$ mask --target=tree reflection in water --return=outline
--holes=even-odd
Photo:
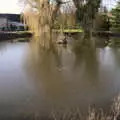
[[[109,104],[108,99],[109,101],[113,97],[113,93],[115,93],[114,88],[112,90],[111,87],[112,87],[114,82],[115,74],[112,68],[111,63],[114,67],[114,61],[111,60],[115,57],[110,55],[112,54],[111,50],[97,48],[96,47],[93,43],[91,44],[90,42],[86,44],[87,43],[83,40],[77,39],[79,40],[74,40],[74,41],[67,45],[58,45],[56,44],[52,45],[46,49],[46,47],[41,47],[38,41],[32,41],[29,45],[28,56],[26,56],[26,71],[28,74],[30,80],[32,80],[38,92],[40,98],[44,99],[43,100],[42,102],[38,100],[37,106],[41,106],[47,109],[50,113],[52,109],[55,109],[60,110],[61,107],[64,112],[65,109],[78,108],[78,107],[84,111],[88,110],[88,106],[91,104],[101,105],[105,107]],[[102,57],[105,57],[104,62]],[[109,76],[108,73],[112,73]],[[108,61],[106,60],[111,59]],[[92,38],[91,41],[93,40]],[[117,83],[116,86],[118,85]]]
[[[47,98],[45,99],[55,105],[56,104],[60,106],[71,106],[76,104],[77,107],[77,103],[73,102],[73,99],[75,99],[75,101],[78,101],[78,95],[76,94],[81,94],[83,87],[86,83],[83,82],[81,85],[81,81],[85,80],[90,81],[92,80],[91,84],[95,84],[95,80],[97,80],[98,62],[97,64],[96,51],[95,47],[90,44],[84,45],[76,43],[71,45],[53,45],[48,49],[41,47],[38,43],[33,41],[30,45],[29,50],[30,48],[29,53],[27,57],[27,64],[26,62],[27,67],[27,71],[29,75],[36,83],[38,87],[42,85],[42,87],[44,90]],[[73,98],[71,96],[73,94],[75,94]],[[79,98],[82,99],[82,98],[83,97]]]
[[[73,50],[73,51],[75,55],[75,67],[79,68],[83,67],[84,73],[86,77],[87,75],[88,79],[94,80],[96,80],[99,78],[96,78],[98,74],[98,61],[96,48],[95,44],[92,43],[94,42],[92,38],[91,40],[87,39],[89,40],[83,39],[82,38],[82,42],[79,40],[76,42],[75,43],[72,50]],[[87,41],[91,41],[92,42],[87,42]],[[88,72],[85,72],[86,71]]]

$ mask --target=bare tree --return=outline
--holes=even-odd
[[[95,18],[97,11],[98,13],[98,9],[100,6],[101,0],[73,0],[74,3],[77,9],[77,10],[76,12],[78,21],[82,24],[81,25],[83,28],[85,32],[83,32],[88,34],[88,37],[91,33],[93,26],[93,25]]]

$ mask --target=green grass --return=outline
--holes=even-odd
[[[27,31],[16,31],[17,34],[24,34],[31,33],[33,32]]]
[[[80,33],[84,31],[80,28],[81,29],[66,29],[62,30],[58,29],[53,29],[53,32],[61,32],[62,31],[64,33]],[[15,33],[19,34],[32,33],[31,31],[16,31]]]
[[[80,33],[84,31],[81,29],[65,29],[63,30],[57,29],[52,30],[56,32],[61,32],[61,31],[65,33]]]

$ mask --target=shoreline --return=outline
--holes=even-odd
[[[11,32],[12,31],[8,32],[5,32],[1,31],[0,34],[0,41],[13,39],[20,38],[27,38],[32,37],[32,33],[30,32],[23,31]]]
[[[0,31],[0,41],[8,40],[20,38],[29,38],[33,36],[32,32],[26,31],[21,31],[13,32],[14,31],[5,32],[7,31],[3,32],[5,31]],[[116,32],[106,31],[93,31],[93,36],[106,37],[120,37],[120,32]],[[62,30],[63,34],[68,34],[69,35],[70,34],[71,35],[83,33],[83,31],[79,29],[80,30],[71,29],[73,30],[63,30],[63,32]],[[62,31],[59,30],[53,30],[54,33],[60,33]]]

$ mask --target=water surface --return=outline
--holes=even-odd
[[[48,50],[44,50],[37,46],[33,43],[23,43],[17,42],[13,43],[7,42],[1,42],[0,45],[0,117],[5,118],[28,115],[34,114],[38,114],[42,116],[47,115],[53,110],[63,110],[68,109],[75,108],[79,107],[82,112],[87,112],[88,106],[95,104],[97,108],[101,107],[106,110],[109,109],[111,103],[114,97],[119,93],[120,89],[120,47],[100,47],[96,48],[88,47],[83,47],[77,48],[72,45],[63,46],[59,45]]]

